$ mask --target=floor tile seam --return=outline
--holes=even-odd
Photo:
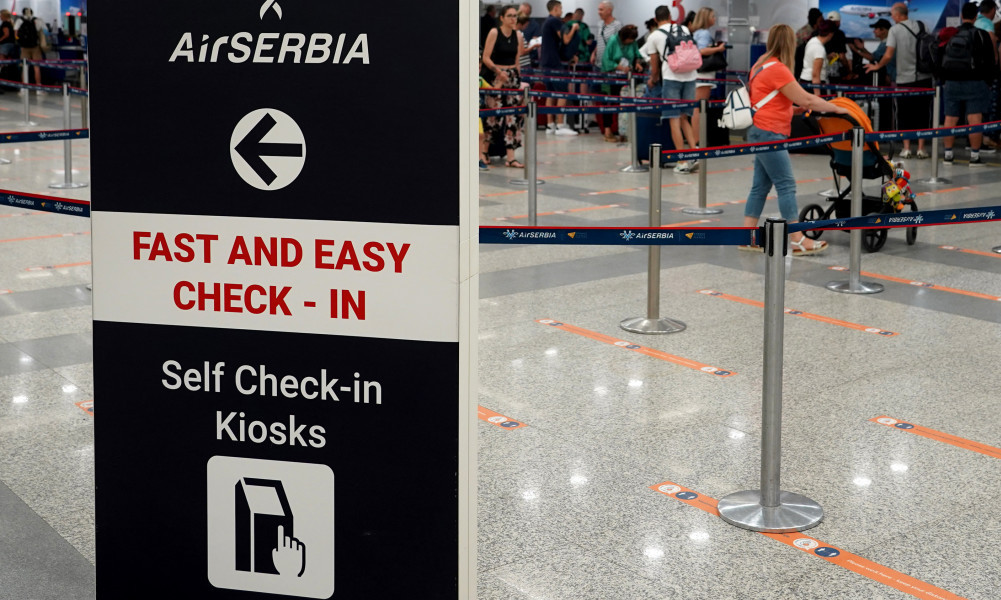
[[[30,357],[34,361],[43,367],[32,371],[48,370],[65,380],[65,377],[59,374],[55,369],[68,366],[72,366],[94,362],[92,353],[88,359],[81,362],[59,365],[53,365],[35,356],[18,344],[48,340],[51,340],[69,335],[83,335],[92,337],[92,331],[88,331],[75,334],[65,334],[43,338],[38,338],[8,343],[20,352]]]
[[[0,486],[2,486],[22,504],[24,509],[26,509],[54,533],[70,549],[80,555],[81,558],[91,565],[95,565],[95,561],[91,561],[83,552],[67,539],[52,522],[44,516],[36,511],[26,499],[7,483],[4,479],[0,479]]]

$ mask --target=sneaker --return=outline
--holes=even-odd
[[[546,128],[546,134],[554,134],[557,132],[557,128],[555,124],[556,123],[549,123]]]
[[[943,162],[947,164],[953,164],[954,160],[954,155],[950,152],[946,152],[943,158]]]
[[[488,171],[490,170],[488,165],[483,160],[479,160],[479,170],[482,171]]]
[[[687,174],[693,171],[690,161],[681,161],[674,167],[673,171],[677,173]]]
[[[922,150],[918,150],[915,156],[919,159],[926,159],[930,157],[930,156],[926,151]]]
[[[987,164],[979,157],[969,159],[969,167],[983,167]]]
[[[914,153],[911,150],[907,149],[903,149],[899,155],[899,158],[905,159],[909,159],[914,157]]]
[[[990,147],[984,146],[980,149],[980,153],[993,154],[997,151],[995,147]]]
[[[698,161],[691,161],[691,166],[690,171],[693,173],[698,172],[700,164],[700,162]]]
[[[564,126],[565,127],[558,127],[555,132],[556,135],[570,136],[574,136],[579,135],[577,131],[568,127]]]

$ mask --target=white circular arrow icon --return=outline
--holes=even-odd
[[[273,9],[277,14],[279,19],[282,19],[282,10],[280,4],[278,4],[277,0],[266,0],[263,4],[260,11],[260,18],[263,20],[265,16],[269,9]]]

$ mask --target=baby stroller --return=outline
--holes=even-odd
[[[919,210],[907,182],[909,175],[899,164],[897,170],[881,153],[877,143],[866,142],[863,155],[862,177],[867,180],[880,179],[883,184],[881,196],[862,195],[862,215],[902,212],[908,205],[911,211]],[[827,144],[832,156],[830,163],[837,193],[836,197],[828,198],[833,203],[825,210],[820,204],[811,204],[803,208],[799,215],[800,222],[823,220],[834,218],[842,219],[851,217],[851,141],[847,140]],[[830,101],[851,111],[848,115],[824,113],[811,115],[806,122],[820,134],[826,135],[850,131],[853,127],[860,126],[868,133],[874,132],[870,120],[864,111],[852,100],[845,98],[836,98]],[[876,252],[886,243],[888,229],[863,229],[862,245],[868,252]],[[916,241],[917,227],[908,227],[905,236],[907,243],[912,246]],[[812,239],[818,239],[824,231],[808,230],[803,234]],[[848,182],[845,188],[841,189],[841,177],[847,178]]]

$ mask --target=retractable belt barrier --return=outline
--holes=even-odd
[[[54,197],[0,189],[0,204],[8,206],[80,217],[90,217],[90,201],[58,197]]]
[[[479,243],[490,244],[594,245],[639,246],[747,245],[751,240],[751,233],[759,231],[757,227],[694,227],[682,228],[659,227],[536,227],[480,226]],[[789,233],[817,230],[823,231],[946,225],[1001,221],[1001,206],[919,211],[906,213],[889,213],[842,219],[795,223],[787,225]]]
[[[33,132],[10,132],[4,133],[0,132],[0,144],[13,143],[21,143],[41,141],[54,141],[70,139],[85,139],[89,138],[89,129],[69,129],[67,130],[56,130]]]

